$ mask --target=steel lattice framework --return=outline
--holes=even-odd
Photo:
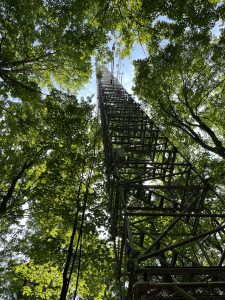
[[[101,67],[101,77],[98,81],[98,94],[103,132],[105,159],[109,200],[109,210],[111,214],[111,234],[114,241],[114,247],[117,277],[121,284],[121,299],[225,299],[225,269],[224,265],[225,255],[224,247],[225,235],[225,218],[224,203],[213,190],[205,179],[201,177],[193,167],[164,135],[142,109],[117,81],[105,67]]]

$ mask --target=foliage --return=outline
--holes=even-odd
[[[193,1],[187,0],[181,1],[177,0],[161,1],[162,0],[155,1],[151,0],[139,1],[116,0],[111,2],[114,9],[113,13],[113,17],[115,21],[116,29],[114,33],[117,38],[119,48],[119,51],[126,55],[130,53],[134,42],[141,44],[148,44],[150,53],[154,47],[165,41],[173,41],[184,35],[187,29],[194,30],[202,33],[202,39],[219,23],[223,23],[224,17],[224,1],[197,0]]]
[[[99,25],[97,13],[100,9],[100,5],[99,1],[33,1],[1,1],[0,24],[0,32],[2,35],[0,46],[0,77],[2,81],[2,93],[10,93],[15,97],[25,98],[28,92],[40,91],[38,84],[49,88],[57,84],[62,87],[76,89],[89,79],[91,71],[91,56],[98,53],[103,54],[107,49],[105,45],[108,39],[105,30]]]
[[[95,133],[97,124],[92,116],[93,110],[91,99],[78,101],[71,93],[81,87],[90,77],[92,55],[108,57],[109,53],[107,46],[109,27],[103,28],[104,17],[98,12],[109,3],[100,1],[2,1],[0,16],[0,66],[1,90],[0,94],[1,116],[0,120],[1,134],[1,181],[0,185],[1,193],[0,207],[1,221],[1,252],[3,259],[1,263],[1,296],[5,299],[34,299],[59,299],[62,282],[62,274],[74,220],[74,214],[84,205],[85,179],[78,195],[78,189],[81,179],[81,174],[88,174],[93,154],[93,139],[97,137],[97,148],[100,147],[99,134]],[[106,241],[99,239],[98,227],[106,224],[107,218],[101,207],[102,164],[95,170],[92,180],[87,202],[88,211],[85,216],[83,235],[82,255],[91,257],[81,261],[79,292],[84,297],[111,297],[108,287],[112,285],[112,272],[108,269],[112,261],[111,252]],[[71,296],[74,292],[77,269],[77,264],[74,268],[70,290]],[[96,280],[92,280],[95,265],[100,270]],[[62,89],[70,90],[70,94],[54,90],[55,86]],[[79,230],[77,230],[74,243],[76,244]],[[94,192],[94,187],[100,187],[99,192]],[[79,212],[79,223],[81,217]]]
[[[58,299],[62,282],[62,273],[73,224],[74,215],[77,209],[78,187],[82,172],[87,173],[89,169],[93,152],[93,138],[96,138],[96,120],[92,120],[92,107],[89,100],[78,102],[76,97],[53,90],[49,96],[31,106],[27,102],[13,101],[2,102],[1,126],[2,130],[2,145],[1,152],[2,172],[1,191],[2,195],[1,208],[1,232],[2,254],[4,258],[1,264],[2,270],[2,295],[10,295],[11,299],[16,296],[43,299]],[[97,228],[107,223],[107,219],[100,207],[101,192],[97,193],[91,187],[87,205],[90,210],[85,217],[83,251],[84,255],[90,255],[90,260],[81,261],[82,270],[85,269],[86,274],[81,274],[79,293],[91,293],[95,290],[96,298],[99,292],[105,294],[112,277],[111,272],[107,271],[106,266],[112,260],[110,250],[104,240],[99,242]],[[100,187],[102,179],[101,171],[96,168],[93,178],[93,184]],[[100,263],[98,281],[89,280],[98,264]],[[85,190],[85,180],[81,189],[81,207]],[[98,136],[97,147],[100,145]],[[94,131],[90,129],[91,123]],[[16,238],[11,237],[16,233]],[[101,279],[105,282],[103,286]],[[71,288],[75,286],[72,282]],[[99,159],[103,159],[100,154]]]
[[[163,124],[167,124],[185,136],[184,133],[204,148],[224,158],[225,158],[225,149],[222,142],[222,138],[225,132],[225,126],[223,118],[224,108],[223,104],[224,98],[224,63],[221,56],[224,51],[224,44],[217,40],[208,41],[204,43],[195,40],[189,31],[181,41],[176,42],[152,51],[148,60],[137,62],[136,85],[136,92],[150,103],[152,108],[157,115],[158,120]]]
[[[1,140],[0,199],[1,237],[0,254],[3,258],[1,264],[0,292],[2,299],[59,299],[66,259],[76,214],[78,222],[75,232],[74,250],[79,239],[83,210],[84,216],[82,239],[82,251],[77,254],[68,296],[73,298],[80,261],[80,268],[78,293],[81,299],[116,299],[118,291],[115,284],[112,248],[107,238],[101,238],[100,230],[107,231],[108,219],[103,173],[103,155],[98,121],[93,115],[92,99],[79,100],[72,94],[89,79],[91,71],[91,60],[93,56],[102,61],[112,57],[106,42],[114,35],[122,55],[129,55],[134,42],[147,45],[149,56],[146,60],[136,62],[136,91],[151,107],[152,116],[171,138],[175,144],[194,151],[192,157],[207,174],[214,170],[212,181],[223,187],[224,163],[218,157],[224,158],[224,60],[224,29],[216,36],[212,36],[213,29],[218,22],[223,25],[224,13],[224,2],[209,0],[183,1],[91,0],[83,1],[21,0],[17,1],[3,0],[1,4],[0,19],[0,119]],[[96,159],[87,197],[85,193],[94,155]],[[159,218],[158,228],[163,225]],[[92,149],[96,141],[96,150]]]

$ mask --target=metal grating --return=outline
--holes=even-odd
[[[157,299],[225,299],[225,269],[224,265],[225,253],[224,249],[225,231],[225,214],[223,201],[217,197],[207,181],[203,179],[193,167],[161,132],[155,124],[105,67],[101,67],[102,78],[98,80],[98,94],[102,125],[109,201],[109,210],[111,214],[111,234],[114,241],[114,247],[117,277],[120,283],[121,299],[140,299],[144,300]]]

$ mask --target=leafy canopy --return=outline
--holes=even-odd
[[[0,19],[0,122],[1,135],[0,172],[1,255],[3,259],[1,265],[0,293],[3,299],[58,299],[63,282],[63,272],[73,229],[74,215],[78,215],[78,225],[76,229],[73,248],[78,242],[88,174],[92,166],[92,156],[97,156],[88,194],[83,225],[82,248],[72,269],[72,279],[68,293],[72,298],[76,285],[80,259],[80,275],[78,293],[82,299],[112,299],[117,297],[118,291],[114,278],[114,269],[111,242],[99,236],[100,228],[104,232],[109,222],[103,174],[103,159],[101,137],[90,100],[78,100],[73,94],[89,79],[91,72],[91,59],[94,55],[99,60],[108,60],[111,54],[106,44],[113,35],[123,56],[130,54],[134,42],[147,45],[148,59],[135,62],[136,72],[135,92],[151,107],[152,116],[178,146],[193,151],[193,157],[202,169],[209,171],[214,170],[214,181],[220,184],[221,191],[224,186],[224,162],[220,159],[224,157],[224,60],[224,29],[217,35],[212,35],[215,25],[224,25],[224,3],[214,0],[178,1],[120,0],[54,1],[2,0],[1,4]],[[92,146],[97,139],[95,153]],[[158,229],[162,225],[159,218]]]

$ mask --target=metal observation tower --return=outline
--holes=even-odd
[[[117,279],[119,283],[120,299],[138,300],[163,299],[225,299],[225,269],[224,265],[225,255],[225,208],[224,203],[213,190],[209,184],[182,155],[176,147],[166,138],[155,124],[105,67],[100,67],[98,79],[98,94],[103,134],[108,195],[108,208],[110,212],[111,228],[110,232],[113,240]]]

